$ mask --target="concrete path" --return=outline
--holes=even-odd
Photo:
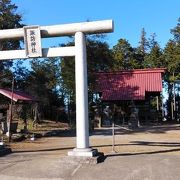
[[[93,166],[90,167],[89,165],[83,166],[79,170],[74,176],[72,179],[83,179],[83,177],[87,177],[84,179],[89,180],[95,179],[102,180],[141,180],[179,180],[180,178],[180,169],[179,171],[180,163],[180,157],[175,156],[153,155],[122,156],[114,155],[116,156],[111,156],[107,157],[104,163]]]
[[[95,165],[93,164],[84,164],[79,160],[75,160],[65,156],[69,150],[72,150],[75,145],[75,137],[68,134],[51,137],[41,138],[33,142],[26,141],[24,142],[12,144],[13,150],[14,153],[8,155],[0,158],[0,180],[48,180],[46,179],[55,180],[59,180],[63,179],[72,180],[137,180],[180,180],[180,126],[157,126],[155,127],[142,128],[136,132],[131,132],[125,129],[116,129],[115,145],[116,143],[115,150],[119,153],[113,154],[109,154],[112,150],[112,141],[111,130],[107,129],[102,129],[96,130],[90,138],[91,145],[99,151],[105,153],[105,157],[104,162]]]
[[[0,158],[0,180],[44,180],[48,179],[55,180],[67,179],[84,180],[117,180],[165,180],[180,180],[180,156],[176,155],[162,155],[158,154],[154,155],[130,155],[110,154],[106,156],[104,162],[95,165],[89,164],[83,164],[78,161],[72,160],[66,157],[59,156],[58,150],[53,152],[15,153],[5,156]]]

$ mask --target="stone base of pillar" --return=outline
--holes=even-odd
[[[97,155],[98,153],[97,149],[85,148],[74,148],[73,150],[68,152],[68,156],[84,157],[93,157]]]

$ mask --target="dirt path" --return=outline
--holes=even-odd
[[[164,126],[144,127],[141,128],[137,131],[130,131],[126,129],[118,128],[115,131],[116,135],[115,136],[115,151],[119,154],[126,155],[149,154],[159,154],[159,153],[163,154],[180,155],[180,129],[179,125],[162,125]],[[34,140],[36,141],[27,140],[22,142],[12,143],[10,145],[14,153],[15,152],[34,152],[38,151],[42,152],[45,151],[54,154],[58,154],[63,156],[68,154],[66,153],[75,147],[75,134],[68,131],[61,131],[61,133],[56,133],[51,137],[44,137]],[[112,150],[112,142],[111,129],[103,128],[105,129],[97,129],[91,134],[90,139],[90,145],[94,148],[98,149],[99,152],[103,152],[106,154],[110,154]]]

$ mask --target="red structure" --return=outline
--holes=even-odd
[[[17,91],[13,91],[13,95],[12,94],[12,90],[6,89],[0,89],[0,94],[1,94],[9,98],[10,99],[12,99],[13,96],[13,100],[13,101],[17,102],[18,101],[37,101],[35,98],[29,95],[24,93],[24,92]]]
[[[138,114],[137,118],[140,124],[144,123],[157,122],[162,119],[163,113],[161,108],[162,104],[160,100],[160,94],[162,91],[162,75],[166,69],[162,68],[158,68],[156,69],[144,69],[126,70],[115,72],[101,72],[96,74],[96,91],[100,96],[102,101],[101,108],[102,110],[100,114],[102,119],[100,124],[106,124],[105,122],[107,118],[105,115],[104,110],[109,106],[111,110],[114,114],[116,118],[116,122],[120,124],[126,124],[126,123],[130,124],[132,117],[133,108],[137,109]],[[116,110],[112,107],[116,107]]]
[[[112,101],[141,100],[145,100],[146,94],[151,93],[160,93],[162,90],[162,73],[164,73],[165,69],[159,68],[157,69],[144,69],[128,70],[116,72],[100,73],[98,73],[96,81],[97,87],[96,85],[96,90],[101,93],[103,93],[101,97],[102,101]]]
[[[16,119],[14,122],[13,118],[13,114],[14,110],[12,110],[17,108],[17,106],[15,105],[13,105],[13,101],[16,102],[21,103],[21,106],[22,105],[22,101],[23,103],[28,102],[33,102],[38,101],[35,98],[23,92],[12,90],[14,91],[7,89],[0,89],[0,94],[1,94],[10,99],[11,99],[11,101],[9,105],[7,104],[0,104],[0,114],[1,118],[0,121],[2,121],[3,125],[3,129],[2,127],[3,133],[9,132],[9,142],[11,138],[11,132],[16,132],[18,124],[18,122]],[[25,118],[24,117],[25,129],[27,129],[27,119]],[[23,109],[23,106],[20,108]],[[25,113],[27,112],[22,112]]]

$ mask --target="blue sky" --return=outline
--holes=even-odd
[[[176,26],[178,18],[180,17],[180,0],[11,0],[19,7],[18,10],[23,16],[23,23],[30,25],[50,25],[70,23],[78,22],[82,22],[88,20],[93,21],[98,20],[113,19],[114,21],[115,29],[114,33],[108,34],[107,39],[108,44],[112,47],[117,43],[118,39],[123,38],[127,39],[133,47],[137,46],[140,38],[140,33],[142,28],[144,27],[148,38],[153,33],[157,33],[157,40],[163,48],[167,42],[172,36],[169,30]],[[68,39],[56,38],[45,41],[44,46],[53,46],[57,45],[63,41],[65,41]]]

